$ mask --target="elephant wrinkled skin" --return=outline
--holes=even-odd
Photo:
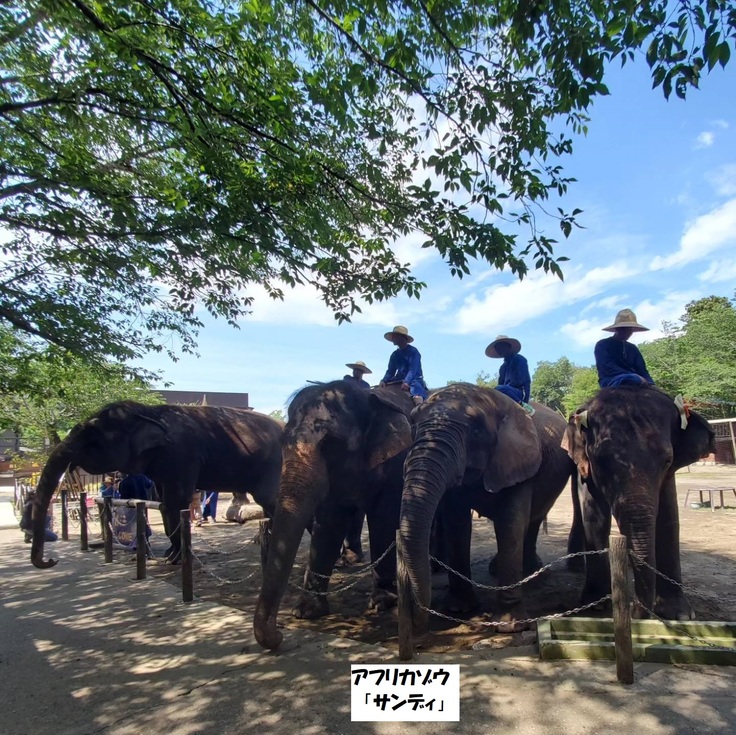
[[[682,620],[693,618],[693,611],[681,587],[678,510],[674,472],[713,451],[714,434],[707,421],[695,412],[690,412],[686,428],[682,428],[680,411],[671,398],[654,386],[643,385],[605,388],[573,414],[568,424],[563,445],[575,462],[582,481],[579,485],[579,501],[582,513],[586,550],[606,549],[613,515],[634,556],[633,563],[636,598],[634,613],[637,617],[650,617],[650,611],[665,619]],[[586,557],[586,580],[582,602],[593,602],[610,592],[610,574],[607,559],[598,555]],[[654,569],[669,577],[674,583],[656,575]]]
[[[64,440],[54,448],[43,470],[35,497],[31,559],[35,566],[46,569],[57,562],[43,559],[44,522],[47,509],[60,477],[69,466],[78,466],[95,475],[117,470],[131,474],[142,473],[154,480],[163,505],[162,512],[165,530],[172,543],[168,555],[175,559],[179,555],[180,537],[176,530],[179,525],[180,512],[190,505],[195,490],[212,490],[250,493],[269,516],[273,516],[281,469],[280,437],[283,425],[269,417],[249,410],[210,406],[144,405],[129,400],[108,405],[85,421],[75,426]]]
[[[498,548],[496,565],[499,585],[511,585],[523,578],[524,567],[536,566],[536,541],[540,525],[569,479],[574,465],[559,445],[567,423],[561,416],[539,404],[534,404],[535,414],[531,416],[510,398],[498,391],[460,382],[439,390],[411,414],[415,438],[406,459],[400,525],[407,567],[418,601],[428,609],[431,601],[429,553],[431,525],[436,512],[439,525],[451,542],[447,544],[448,563],[455,570],[470,578],[471,509],[493,520]],[[525,618],[521,589],[517,587],[498,593],[497,621],[505,623],[499,629],[515,629],[515,621]],[[471,584],[450,573],[447,605],[452,611],[468,612],[477,607],[477,598]],[[427,614],[418,608],[413,616],[418,629],[426,628]]]
[[[295,611],[298,617],[317,618],[329,612],[325,593],[346,532],[354,520],[365,510],[368,525],[370,556],[374,563],[394,541],[398,521],[403,462],[411,437],[408,415],[413,406],[409,394],[394,388],[378,388],[368,391],[347,381],[335,382],[307,387],[298,393],[289,406],[287,423],[282,438],[283,470],[262,586],[254,619],[254,634],[260,645],[270,649],[279,647],[283,636],[276,626],[279,608],[304,530],[313,519],[308,569],[305,574],[303,593]],[[374,568],[371,606],[384,609],[395,603],[396,556],[392,551]]]

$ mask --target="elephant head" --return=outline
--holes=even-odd
[[[53,449],[42,472],[34,499],[33,516],[33,539],[31,551],[32,564],[39,568],[50,568],[58,562],[43,559],[45,520],[48,507],[61,477],[69,466],[78,466],[93,474],[101,474],[114,470],[134,473],[143,472],[146,456],[167,442],[167,429],[160,421],[148,414],[148,407],[134,402],[127,401],[108,405],[87,420],[75,426],[64,440]]]
[[[373,478],[389,463],[396,462],[398,481],[403,454],[410,441],[410,431],[407,417],[412,405],[408,394],[392,396],[388,389],[379,389],[374,393],[347,381],[335,382],[307,387],[297,394],[289,406],[287,423],[282,436],[283,466],[268,556],[254,620],[254,633],[261,646],[271,649],[278,647],[283,637],[276,625],[278,611],[304,530],[310,526],[318,506],[326,502],[361,506],[363,489],[369,474]]]
[[[627,538],[635,556],[634,573],[638,615],[648,615],[647,609],[669,619],[685,619],[692,616],[692,610],[682,591],[679,552],[679,523],[675,478],[676,470],[713,451],[714,434],[707,421],[695,412],[688,412],[656,387],[643,385],[605,388],[573,414],[567,426],[562,445],[576,464],[584,485],[582,492],[591,496],[594,502],[587,504],[584,513],[588,548],[601,549],[606,547],[612,515],[616,520],[620,530]],[[585,598],[594,599],[607,592],[607,569],[598,569],[596,560],[588,557]],[[665,576],[657,579],[654,568]]]
[[[462,485],[482,484],[487,492],[494,493],[515,485],[535,475],[542,463],[542,444],[532,418],[509,398],[500,392],[461,382],[439,390],[413,411],[411,417],[415,438],[405,461],[404,483],[401,506],[400,529],[406,564],[418,601],[425,607],[429,607],[431,596],[429,549],[431,528],[435,512],[444,494]],[[415,621],[420,627],[426,623],[426,615],[417,611]]]

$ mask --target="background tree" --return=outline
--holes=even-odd
[[[564,407],[564,413],[568,416],[575,411],[578,407],[596,394],[599,390],[597,370],[593,367],[576,367],[573,372],[570,388],[563,401]]]
[[[532,378],[532,400],[538,401],[555,410],[565,413],[565,399],[571,388],[575,367],[567,357],[563,356],[554,362],[544,361],[539,362]]]
[[[497,378],[493,376],[489,373],[481,370],[477,375],[474,381],[468,381],[466,382],[473,382],[477,385],[482,387],[493,388],[498,384]],[[446,385],[449,385],[466,381],[456,380],[449,380]]]
[[[273,411],[268,414],[271,418],[281,422],[286,422],[286,416],[284,410],[278,409]]]
[[[591,100],[607,93],[603,70],[612,59],[631,60],[644,47],[655,85],[684,97],[706,71],[729,61],[736,19],[729,0],[529,4],[508,0],[449,0],[409,3],[392,0],[266,0],[259,2],[184,0],[116,2],[21,0],[0,5],[0,224],[3,228],[0,320],[93,360],[102,354],[125,360],[152,350],[193,350],[200,306],[235,323],[252,305],[251,284],[260,283],[277,299],[294,283],[311,283],[341,320],[368,303],[404,292],[415,295],[422,287],[390,250],[397,236],[420,231],[458,276],[468,272],[473,259],[523,275],[530,265],[562,275],[553,240],[535,225],[549,196],[566,194],[568,182],[557,160],[573,150],[569,133],[584,132]],[[580,210],[554,214],[567,237]]]
[[[77,423],[111,402],[128,399],[150,404],[163,402],[161,396],[153,392],[148,384],[130,375],[130,371],[118,365],[97,361],[90,363],[52,346],[40,352],[22,350],[26,346],[17,339],[8,340],[8,330],[0,329],[0,364],[4,365],[3,389],[0,393],[0,430],[11,430],[18,434],[28,457],[41,459]],[[8,345],[13,349],[10,353],[6,352]]]

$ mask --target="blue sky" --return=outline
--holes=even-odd
[[[684,102],[674,97],[667,102],[659,89],[652,91],[648,67],[643,62],[611,69],[606,80],[612,95],[595,101],[587,137],[576,138],[573,155],[562,160],[566,174],[575,177],[564,203],[565,210],[584,209],[579,221],[586,229],[578,229],[564,242],[555,222],[545,223],[546,234],[561,239],[556,254],[569,256],[564,281],[534,271],[520,283],[513,275],[477,264],[469,278],[453,279],[439,257],[418,248],[419,237],[396,244],[401,261],[411,261],[415,275],[429,285],[419,300],[402,297],[368,307],[351,323],[338,326],[328,309],[306,287],[287,292],[285,302],[273,302],[257,290],[253,313],[235,330],[222,321],[207,319],[198,341],[200,357],[184,356],[176,364],[157,354],[146,361],[146,368],[159,370],[175,390],[248,391],[253,408],[266,412],[283,407],[287,397],[307,380],[335,380],[348,372],[344,363],[362,359],[373,371],[373,382],[380,380],[393,347],[382,335],[396,324],[407,325],[422,356],[426,382],[433,388],[452,380],[473,380],[481,370],[495,375],[501,362],[484,357],[485,346],[499,333],[517,337],[533,371],[539,361],[553,361],[564,355],[579,365],[592,365],[594,345],[619,308],[631,307],[650,332],[632,337],[636,343],[661,336],[662,320],[676,321],[689,301],[713,294],[731,297],[736,287],[736,64],[714,71]]]

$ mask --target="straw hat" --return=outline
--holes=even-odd
[[[414,341],[414,338],[409,335],[408,330],[405,326],[398,325],[400,326],[395,326],[393,330],[384,334],[384,338],[391,342],[393,342],[394,335],[402,335],[406,337],[408,342],[410,343]]]
[[[354,363],[349,363],[345,365],[352,370],[359,370],[365,374],[371,374],[372,372],[366,365],[364,362],[359,360]]]
[[[617,313],[613,324],[609,326],[602,328],[605,331],[613,332],[617,329],[622,328],[631,328],[634,332],[643,331],[649,331],[649,329],[638,323],[635,313],[629,309],[622,309]]]
[[[498,358],[503,357],[495,350],[498,343],[504,342],[510,345],[513,354],[519,353],[522,344],[516,339],[503,335],[499,335],[495,340],[488,345],[485,351],[486,356],[493,358]]]

